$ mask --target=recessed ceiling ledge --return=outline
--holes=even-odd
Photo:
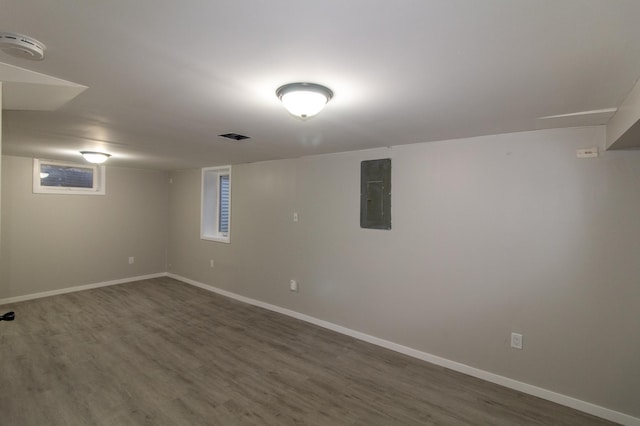
[[[66,104],[88,88],[88,87],[4,63],[0,63],[0,80],[3,84],[3,95],[2,110],[43,110],[48,111],[55,110]]]
[[[639,79],[616,113],[609,121],[606,127],[606,149],[608,150],[636,148],[640,148],[640,81]]]

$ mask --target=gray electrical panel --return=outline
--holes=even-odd
[[[391,230],[391,159],[380,159],[376,160],[361,161],[361,191],[360,214],[360,224],[361,228]]]

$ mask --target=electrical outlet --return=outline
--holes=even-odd
[[[212,258],[210,261],[210,267],[213,268],[214,268],[214,261]]]
[[[130,264],[134,264],[135,260],[135,258],[133,257],[129,257],[128,259],[128,263]]]
[[[299,291],[298,290],[298,282],[297,284],[296,280],[290,280],[290,291],[295,292]]]
[[[577,158],[597,158],[598,156],[598,150],[597,146],[592,148],[580,149],[577,150]]]
[[[518,333],[511,333],[511,348],[520,349],[524,348],[523,347],[523,335]]]
[[[295,212],[293,214],[293,222],[298,222],[298,214],[299,213]]]

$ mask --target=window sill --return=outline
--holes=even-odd
[[[220,242],[230,244],[230,237],[228,236],[220,236],[206,235],[202,235],[199,237],[203,240],[211,241],[216,242]]]

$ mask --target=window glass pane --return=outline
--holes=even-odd
[[[231,166],[225,166],[221,167],[211,167],[202,169],[201,205],[201,221],[200,236],[202,239],[226,243],[230,243],[230,239],[231,225],[230,221],[231,209]]]
[[[84,188],[93,189],[94,169],[92,168],[88,168],[78,167],[47,164],[41,164],[40,171],[40,182],[41,186],[52,187]]]
[[[230,188],[230,184],[229,175],[220,175],[219,205],[219,232],[223,234],[228,234],[229,230],[229,226]]]
[[[105,195],[105,166],[86,165],[60,161],[50,160],[42,160],[35,158],[33,160],[33,194],[95,195]]]

